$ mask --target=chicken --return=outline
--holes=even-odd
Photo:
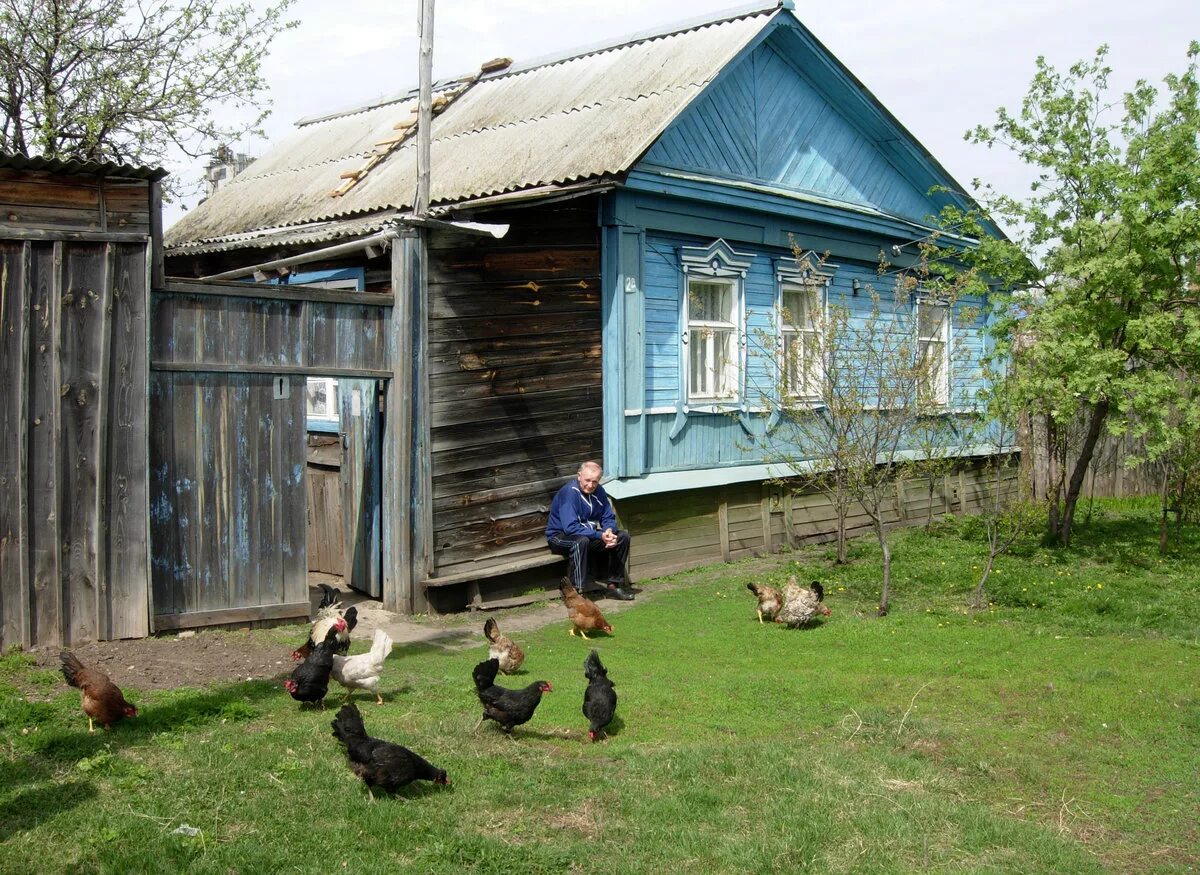
[[[484,633],[490,644],[488,653],[489,657],[497,659],[499,664],[499,670],[506,675],[516,672],[522,664],[525,658],[523,650],[509,638],[501,633],[495,620],[490,618],[485,622]]]
[[[613,719],[617,703],[617,696],[612,682],[608,679],[606,670],[600,661],[597,651],[592,649],[584,664],[584,672],[589,681],[585,692],[582,712],[589,721],[589,738],[594,742],[602,731]]]
[[[498,659],[491,658],[476,665],[473,675],[478,697],[483,706],[483,714],[475,729],[486,719],[494,720],[506,734],[511,732],[513,727],[529,721],[540,703],[543,693],[553,690],[551,684],[543,680],[536,681],[524,688],[515,690],[496,686],[494,682],[499,668]]]
[[[784,590],[784,603],[775,619],[776,622],[784,623],[791,628],[797,628],[811,622],[817,615],[830,616],[831,610],[822,603],[824,598],[824,589],[819,582],[813,581],[808,588],[800,587],[793,575]]]
[[[334,655],[331,676],[347,690],[345,701],[349,701],[355,689],[362,689],[375,693],[378,704],[383,704],[383,698],[377,690],[385,661],[393,646],[392,639],[381,629],[377,629],[374,634],[370,651],[366,653],[350,656]]]
[[[339,617],[336,622],[329,627],[322,642],[314,647],[302,664],[296,667],[289,680],[284,682],[284,686],[293,698],[301,702],[319,702],[324,710],[324,699],[328,691],[328,685],[332,670],[338,634],[345,630],[345,621]]]
[[[328,628],[339,619],[345,620],[345,630],[338,635],[336,652],[342,654],[348,653],[350,642],[350,635],[357,623],[357,607],[351,606],[343,612],[339,602],[335,601],[337,591],[325,584],[320,584],[324,594],[315,619],[311,627],[309,637],[303,645],[292,653],[293,660],[301,661],[307,658],[316,642],[323,639]]]
[[[372,787],[379,787],[390,793],[417,780],[427,780],[437,784],[449,785],[450,781],[445,770],[437,768],[412,751],[398,744],[368,736],[357,707],[352,703],[343,705],[331,724],[334,737],[344,745],[351,769],[366,784],[371,801],[375,801]]]
[[[577,632],[587,641],[586,630],[597,630],[612,634],[614,629],[605,619],[597,606],[590,600],[580,595],[565,577],[560,584],[564,604],[568,613],[568,618],[572,625],[569,630],[569,634],[573,635]]]
[[[757,614],[760,624],[767,620],[774,620],[784,602],[783,595],[774,587],[764,584],[751,583],[747,583],[747,589],[755,595],[757,600]]]
[[[60,656],[63,676],[68,684],[81,690],[81,706],[89,721],[89,732],[94,732],[94,723],[98,722],[106,728],[126,717],[135,717],[138,713],[137,708],[126,701],[121,690],[100,669],[85,667],[75,655],[68,651],[61,651]]]

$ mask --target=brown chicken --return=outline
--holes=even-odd
[[[86,667],[70,651],[61,651],[60,656],[64,678],[68,684],[81,690],[82,694],[81,703],[82,709],[89,719],[89,732],[94,732],[94,723],[98,722],[106,729],[123,718],[137,716],[137,708],[126,701],[120,689],[102,672],[97,669]]]
[[[580,595],[565,577],[560,584],[560,588],[571,625],[569,632],[572,636],[578,631],[582,638],[587,639],[586,631],[602,631],[613,635],[613,628],[605,619],[597,606],[590,600]]]
[[[522,648],[501,632],[495,619],[490,618],[485,622],[484,633],[489,642],[488,658],[497,658],[500,672],[508,675],[517,671],[524,662],[525,656]]]
[[[757,614],[760,624],[764,623],[764,620],[773,621],[784,603],[783,595],[777,588],[764,584],[751,583],[747,583],[747,589],[755,595],[757,600]]]
[[[795,576],[791,576],[784,592],[784,604],[777,614],[775,622],[784,624],[791,628],[799,628],[813,622],[818,615],[826,617],[831,616],[831,611],[824,603],[824,587],[815,580],[806,588],[799,585]]]

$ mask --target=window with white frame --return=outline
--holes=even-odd
[[[731,278],[689,278],[687,291],[688,327],[688,380],[690,400],[727,400],[737,397],[739,362],[737,312],[737,286]]]
[[[824,301],[824,282],[783,282],[780,292],[780,328],[782,340],[782,368],[783,390],[789,398],[815,398],[820,396],[820,381],[823,373],[819,333]]]
[[[338,380],[331,378],[315,378],[311,377],[307,379],[306,392],[306,416],[310,423],[317,422],[339,424],[339,409]]]
[[[707,247],[681,247],[680,258],[684,276],[682,354],[681,362],[684,390],[681,399],[687,404],[708,410],[708,405],[720,405],[722,409],[739,400],[742,393],[745,335],[742,325],[744,285],[754,255],[734,251],[725,241],[718,239]]]
[[[945,303],[929,300],[918,300],[917,307],[918,353],[920,365],[918,390],[920,399],[926,403],[944,407],[949,401],[949,338],[950,316],[949,308]]]

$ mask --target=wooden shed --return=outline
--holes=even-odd
[[[147,439],[148,313],[153,240],[161,240],[159,180],[165,175],[161,170],[106,164],[0,155],[0,435],[0,647],[55,644],[88,639],[146,636],[150,629]]]
[[[798,19],[789,0],[781,0],[531,62],[489,61],[470,74],[437,83],[432,130],[432,217],[413,217],[415,90],[342,112],[313,117],[166,233],[169,272],[211,288],[266,281],[296,299],[338,282],[347,296],[393,293],[387,361],[375,370],[340,371],[328,360],[303,365],[265,344],[235,366],[302,377],[309,400],[301,431],[331,430],[345,447],[341,461],[380,486],[358,492],[349,527],[382,532],[379,541],[358,542],[378,569],[384,606],[402,610],[512,604],[553,592],[562,562],[547,551],[542,531],[550,498],[586,458],[602,458],[619,515],[634,536],[633,575],[640,577],[831,535],[831,514],[818,498],[768,483],[779,471],[746,447],[744,437],[768,427],[772,410],[750,398],[756,370],[777,365],[746,355],[746,334],[780,335],[784,290],[797,281],[792,245],[829,254],[820,299],[863,309],[858,286],[874,279],[881,251],[903,250],[932,233],[931,217],[946,205],[975,206],[951,176]],[[946,416],[977,388],[984,322],[957,316],[944,341],[962,352],[947,388]],[[936,508],[970,509],[977,500],[973,463],[989,447],[953,447],[965,468],[933,486]],[[924,484],[907,484],[896,509],[897,522],[918,514],[930,495]],[[169,365],[213,371],[226,353],[215,343]],[[229,310],[201,315],[206,338],[237,322]],[[194,479],[183,470],[164,470],[161,493],[168,497]],[[696,315],[697,293],[721,302],[719,325]],[[374,424],[360,422],[345,392],[373,400]],[[690,338],[721,336],[724,352],[702,351]],[[376,577],[353,575],[351,584],[373,593]],[[198,571],[177,560],[172,571],[186,579]],[[297,355],[307,354],[310,335],[301,333]]]

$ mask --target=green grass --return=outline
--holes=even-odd
[[[1200,609],[1197,605],[1198,533],[1160,562],[1149,504],[1102,504],[1069,552],[1041,548],[1033,537],[1000,561],[988,611],[966,610],[981,552],[971,521],[943,521],[934,533],[897,532],[893,612],[885,620],[873,617],[879,557],[866,541],[855,543],[852,565],[831,570],[826,547],[679,574],[676,585],[614,617],[615,635],[594,640],[620,693],[616,730],[605,743],[585,744],[582,663],[589,645],[565,634],[566,622],[518,636],[529,656],[517,685],[544,677],[555,685],[531,723],[507,740],[490,723],[471,734],[479,712],[469,675],[485,648],[453,653],[429,646],[396,649],[385,673],[386,706],[358,697],[369,731],[406,743],[451,773],[452,788],[422,785],[372,805],[328,732],[332,711],[301,710],[276,684],[255,682],[166,692],[130,691],[143,713],[111,731],[89,735],[74,692],[19,653],[0,660],[0,871],[219,872],[411,871],[416,872],[1185,872],[1200,866],[1198,751],[1200,747]],[[747,580],[785,580],[789,573],[825,580],[834,616],[820,627],[795,631],[756,622]],[[202,831],[194,837],[173,834],[184,823]]]

